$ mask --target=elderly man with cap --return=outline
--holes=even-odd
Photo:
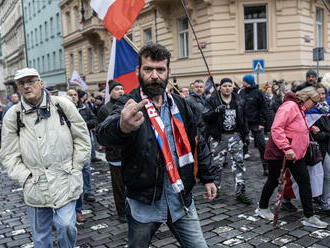
[[[296,87],[297,88],[293,91],[295,92],[299,91],[307,87],[312,86],[316,87],[318,80],[318,74],[313,70],[311,69],[306,72],[306,81],[300,85]]]
[[[106,146],[106,158],[109,164],[110,168],[111,176],[111,180],[113,191],[114,199],[116,208],[120,221],[124,222],[126,218],[125,217],[125,188],[121,173],[121,162],[122,158],[121,153],[121,149],[117,147],[111,146]],[[109,80],[108,84],[108,88],[110,96],[110,100],[105,104],[101,108],[98,113],[97,118],[100,125],[109,115],[112,112],[114,105],[117,101],[124,93],[124,89],[123,85],[119,82],[114,80]]]
[[[237,200],[246,204],[251,204],[251,200],[247,196],[245,192],[245,185],[244,174],[245,170],[243,155],[243,145],[249,145],[249,139],[248,135],[249,131],[243,109],[242,102],[237,94],[233,92],[234,86],[232,80],[229,78],[223,78],[220,82],[220,100],[216,91],[214,92],[208,100],[210,110],[202,115],[210,135],[210,147],[212,154],[212,163],[215,165],[211,167],[217,171],[214,171],[216,185],[220,192],[222,170],[227,154],[229,154],[232,162],[232,171],[234,175],[235,185],[235,195]]]
[[[268,174],[268,164],[264,157],[264,153],[266,145],[264,133],[264,129],[266,124],[266,111],[267,105],[264,94],[255,84],[255,80],[253,75],[248,74],[243,77],[243,85],[244,89],[240,91],[240,95],[244,103],[244,113],[247,119],[249,130],[251,130],[255,143],[256,147],[258,148],[263,167],[263,173],[266,177]]]
[[[81,170],[84,164],[90,159],[90,141],[87,126],[72,102],[64,97],[52,96],[43,88],[43,82],[35,68],[25,68],[17,71],[15,78],[21,97],[21,102],[9,109],[4,119],[2,132],[1,161],[8,173],[9,177],[17,181],[23,189],[24,200],[28,206],[27,211],[32,230],[33,243],[35,248],[53,247],[52,234],[52,223],[57,228],[57,242],[59,247],[74,247],[77,237],[75,206],[77,200],[82,192],[83,183]]]

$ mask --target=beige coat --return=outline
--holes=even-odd
[[[24,199],[27,205],[35,207],[44,207],[59,208],[71,201],[79,198],[83,188],[82,171],[83,166],[90,158],[90,151],[91,149],[89,133],[85,122],[71,101],[63,97],[51,96],[51,101],[50,108],[51,116],[46,119],[41,119],[39,123],[35,124],[37,117],[37,112],[27,114],[22,112],[21,103],[27,111],[32,108],[23,101],[9,109],[3,121],[2,132],[2,139],[0,155],[1,161],[4,166],[7,170],[9,177],[18,181],[23,188],[24,195]],[[71,123],[70,129],[65,122],[61,125],[59,115],[55,103],[59,103],[64,112]],[[20,112],[21,119],[25,126],[20,129],[19,136],[17,133],[17,112]],[[41,106],[46,106],[46,97],[44,97]],[[33,178],[28,178],[31,173]]]

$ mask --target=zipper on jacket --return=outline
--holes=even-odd
[[[159,165],[159,161],[160,157],[158,152],[157,159],[156,174],[156,179],[155,183],[153,196],[152,201],[153,204],[155,200],[157,187],[158,173],[159,167],[158,169]]]

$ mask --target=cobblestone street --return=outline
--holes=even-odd
[[[301,203],[295,200],[293,202],[299,209],[297,213],[280,212],[279,227],[273,232],[271,222],[260,219],[254,213],[261,191],[266,178],[262,174],[262,168],[255,149],[251,149],[252,156],[246,161],[247,173],[247,192],[253,201],[253,205],[247,206],[236,201],[234,194],[234,189],[230,166],[226,166],[223,177],[224,180],[221,191],[215,200],[211,203],[204,200],[202,196],[204,189],[201,185],[196,186],[194,192],[195,205],[197,207],[203,231],[209,247],[238,247],[242,248],[253,247],[285,247],[289,248],[310,247],[317,248],[330,247],[330,228],[322,230],[303,226],[300,221],[302,217]],[[78,226],[78,238],[77,247],[126,247],[127,225],[120,222],[116,215],[111,186],[109,168],[105,162],[92,163],[92,185],[96,198],[96,202],[91,204],[85,202],[83,206],[83,214],[89,220],[84,224]],[[0,198],[0,247],[33,247],[29,225],[26,214],[26,207],[23,201],[22,190],[18,185],[9,180],[1,165],[0,183],[1,187]],[[167,248],[180,247],[168,229],[166,225],[162,225],[154,237],[151,247],[162,247]],[[323,221],[330,222],[330,217],[321,212],[317,213]],[[274,209],[274,195],[271,202]]]

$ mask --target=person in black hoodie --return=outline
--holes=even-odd
[[[203,118],[210,134],[210,147],[212,154],[212,162],[216,171],[214,171],[216,178],[215,183],[220,191],[221,177],[224,162],[229,152],[232,163],[232,171],[234,175],[235,185],[235,191],[236,199],[246,204],[250,204],[252,203],[245,193],[245,186],[244,173],[246,169],[244,165],[243,152],[243,145],[249,145],[249,139],[248,134],[249,132],[243,109],[242,103],[239,96],[235,93],[233,93],[234,87],[232,80],[229,78],[223,78],[220,82],[220,95],[218,96],[217,92],[213,92],[208,101],[210,107],[209,111],[203,114]]]
[[[112,146],[106,146],[106,158],[109,164],[111,175],[111,180],[114,198],[116,209],[121,222],[125,222],[125,188],[122,177],[121,172],[121,151],[118,147]],[[109,88],[110,100],[100,108],[97,117],[98,123],[101,124],[109,115],[112,112],[114,105],[117,101],[124,93],[124,88],[121,83],[114,80],[109,80],[108,84]]]
[[[306,72],[306,81],[303,83],[299,85],[294,89],[291,90],[294,92],[296,92],[301,90],[307,87],[312,86],[316,86],[318,82],[318,74],[313,70],[311,69]]]
[[[203,235],[191,191],[195,183],[194,170],[198,159],[198,177],[205,186],[206,192],[203,197],[212,201],[216,195],[216,187],[213,183],[214,179],[210,169],[211,163],[209,150],[207,145],[201,141],[196,143],[197,132],[192,113],[187,103],[178,95],[169,93],[166,89],[170,71],[170,52],[161,45],[152,43],[143,47],[139,53],[139,65],[137,69],[140,86],[122,97],[117,101],[112,112],[98,128],[98,134],[101,143],[106,146],[119,146],[122,150],[122,172],[124,183],[126,187],[126,214],[128,225],[128,247],[148,248],[150,244],[152,237],[162,223],[166,222],[182,247],[193,247],[206,248],[207,244]],[[196,153],[196,161],[191,155]]]
[[[265,126],[267,121],[266,118],[266,114],[267,104],[265,100],[265,97],[262,91],[258,89],[255,84],[254,75],[248,74],[243,77],[243,83],[244,89],[240,91],[240,96],[242,97],[244,104],[244,113],[247,119],[248,125],[251,131],[254,138],[255,144],[259,150],[260,158],[262,162],[264,173],[263,173],[266,177],[268,174],[268,164],[264,157],[264,153],[266,145],[264,133]]]

